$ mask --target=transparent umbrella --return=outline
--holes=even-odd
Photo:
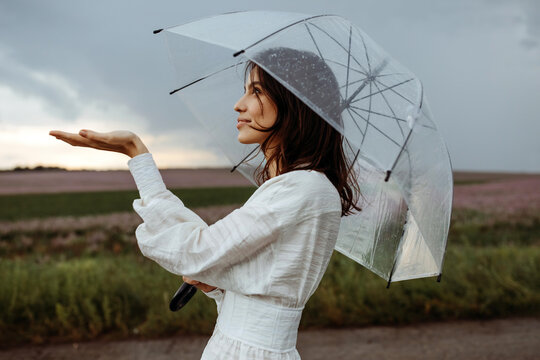
[[[450,220],[453,184],[449,154],[431,116],[421,82],[410,71],[393,59],[360,29],[339,16],[327,15],[312,16],[303,14],[261,11],[249,11],[224,14],[156,31],[165,35],[170,51],[170,58],[177,71],[178,88],[170,93],[177,94],[188,108],[193,119],[199,121],[237,170],[254,183],[257,169],[264,159],[257,146],[238,143],[235,124],[237,116],[232,107],[243,92],[245,62],[251,60],[260,66],[340,132],[344,137],[344,149],[360,186],[359,205],[362,211],[343,217],[335,249],[361,264],[389,282],[441,275]],[[324,62],[334,76],[319,73],[311,60],[315,57]]]

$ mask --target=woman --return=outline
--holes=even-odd
[[[233,107],[238,113],[238,141],[244,144],[259,144],[267,163],[257,174],[261,185],[244,205],[213,225],[207,225],[166,188],[151,155],[140,139],[132,132],[118,131],[103,134],[82,129],[78,135],[55,131],[50,134],[74,146],[83,146],[124,153],[131,157],[128,164],[140,193],[140,199],[134,200],[133,207],[145,222],[136,229],[136,236],[142,253],[173,273],[184,275],[185,281],[194,284],[216,301],[219,314],[214,332],[203,353],[202,359],[300,359],[296,347],[297,332],[303,307],[318,286],[333,252],[339,229],[341,216],[359,209],[354,205],[358,187],[351,179],[342,146],[342,135],[254,62],[248,62],[244,94]],[[282,48],[262,52],[258,58],[270,59],[270,69],[273,56],[281,67],[285,65],[293,72],[310,72],[301,85],[313,87],[311,97],[324,96],[334,102],[337,114],[339,106],[339,90],[334,76],[322,59],[311,53]],[[333,91],[320,92],[330,83]],[[306,60],[311,64],[306,71]],[[298,63],[299,55],[304,62]]]

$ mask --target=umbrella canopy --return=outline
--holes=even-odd
[[[358,204],[363,211],[343,217],[335,249],[361,264],[389,282],[441,274],[450,220],[453,184],[450,160],[446,147],[432,120],[421,82],[408,70],[392,58],[361,30],[342,17],[330,15],[309,16],[304,14],[260,11],[224,14],[164,29],[172,61],[178,76],[178,88],[174,90],[190,110],[191,116],[202,124],[213,141],[230,160],[234,167],[255,184],[255,171],[264,159],[263,154],[257,153],[258,145],[243,145],[238,142],[235,124],[237,116],[232,107],[243,93],[245,63],[249,60],[255,62],[328,122],[344,136],[344,149],[360,186],[361,196]],[[320,72],[313,58],[323,62],[331,72]]]

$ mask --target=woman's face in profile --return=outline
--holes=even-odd
[[[263,90],[259,81],[257,71],[252,70],[250,76],[247,77],[243,96],[238,100],[233,109],[239,113],[237,125],[238,132],[238,141],[243,144],[251,144],[255,143],[262,144],[267,137],[269,136],[270,132],[263,132],[255,129],[266,129],[274,125],[277,118],[277,108],[273,102],[266,94]]]

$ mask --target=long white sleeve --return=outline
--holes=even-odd
[[[259,295],[272,293],[271,287],[281,291],[287,291],[279,278],[290,277],[291,272],[300,276],[311,268],[326,266],[328,247],[333,248],[333,244],[316,245],[317,242],[336,234],[328,234],[328,230],[336,228],[335,223],[339,222],[340,202],[335,189],[322,174],[303,172],[289,173],[270,179],[261,186],[244,205],[210,227],[166,188],[151,155],[147,153],[132,158],[128,164],[140,192],[140,199],[134,200],[133,207],[144,221],[136,230],[136,237],[142,253],[173,273],[186,276],[226,291],[230,290],[245,294]],[[311,291],[312,284],[306,283],[307,291]],[[301,257],[310,260],[305,262]]]
[[[150,153],[132,158],[128,163],[141,197],[133,202],[133,207],[143,220],[135,232],[141,252],[168,270],[217,287],[206,295],[215,300],[219,314],[214,333],[207,346],[202,358],[274,359],[297,358],[297,352],[274,352],[257,345],[260,340],[272,348],[277,340],[291,341],[300,320],[298,315],[319,284],[332,254],[338,234],[341,218],[341,201],[336,189],[323,173],[309,170],[297,170],[271,178],[261,185],[244,205],[210,227],[166,188]]]

